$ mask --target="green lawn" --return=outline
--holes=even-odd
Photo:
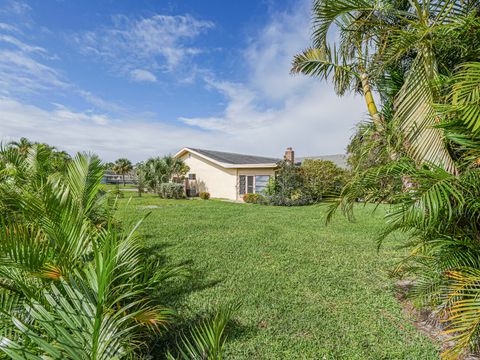
[[[382,227],[382,208],[372,215],[372,208],[358,207],[357,223],[349,223],[339,214],[329,226],[324,225],[325,208],[321,206],[296,207],[290,208],[240,204],[216,201],[186,200],[169,201],[150,196],[139,198],[134,196],[129,204],[126,198],[121,201],[119,216],[126,221],[139,218],[148,212],[152,212],[140,229],[148,253],[160,252],[170,264],[187,264],[193,275],[190,279],[174,281],[162,294],[165,303],[178,311],[179,317],[175,326],[180,329],[195,321],[199,316],[224,303],[240,300],[242,304],[230,329],[227,353],[228,359],[438,359],[437,346],[411,326],[394,296],[394,280],[389,278],[388,271],[403,253],[395,248],[402,240],[389,240],[378,254],[374,239]],[[159,349],[166,343],[159,341]]]

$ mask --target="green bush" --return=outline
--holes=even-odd
[[[200,192],[199,195],[200,198],[204,200],[206,200],[210,199],[210,193],[208,192]]]
[[[315,159],[306,159],[302,164],[300,168],[304,182],[303,185],[303,192],[314,201],[320,201],[325,198],[338,196],[338,195],[345,184],[347,180],[348,172],[341,168],[331,161]]]
[[[266,197],[265,201],[272,205],[283,206],[291,206],[304,205],[312,203],[312,199],[309,193],[305,191],[303,174],[300,167],[297,166],[286,161],[281,161],[277,163],[278,166],[275,178],[271,178],[265,190]]]
[[[173,183],[162,183],[159,187],[159,193],[160,197],[167,199],[180,199],[185,197],[185,193],[183,184]]]
[[[267,198],[266,198],[260,194],[244,194],[243,196],[243,200],[245,203],[262,204],[266,204],[268,203]]]
[[[282,196],[274,196],[267,198],[268,204],[276,206],[298,206],[309,205],[313,203],[313,200],[309,197],[302,194],[302,196],[300,197],[287,198]]]

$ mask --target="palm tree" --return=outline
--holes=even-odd
[[[189,167],[185,164],[183,160],[179,158],[176,158],[170,155],[169,155],[162,157],[162,160],[165,164],[167,171],[169,175],[169,179],[179,179],[183,176],[189,171]]]
[[[125,180],[125,175],[129,173],[133,170],[133,166],[130,160],[129,160],[125,158],[120,158],[115,161],[115,166],[114,164],[113,171],[117,174],[122,175],[122,179],[124,187],[126,185]]]
[[[452,158],[445,144],[444,132],[434,126],[440,121],[432,103],[440,101],[440,93],[434,85],[439,75],[439,61],[444,60],[435,53],[435,41],[440,38],[445,45],[445,33],[458,33],[475,15],[475,2],[462,2],[451,0],[441,2],[412,0],[408,2],[399,2],[364,0],[315,0],[313,8],[313,47],[294,57],[292,71],[326,79],[332,79],[339,95],[349,90],[360,89],[366,101],[368,111],[377,129],[382,129],[382,120],[372,94],[372,84],[378,84],[390,67],[405,69],[405,79],[403,85],[395,96],[395,107],[394,120],[404,135],[405,149],[418,163],[431,162],[441,166],[453,173],[457,171]],[[327,34],[335,23],[339,31],[340,43],[330,46],[327,40]]]
[[[8,146],[18,149],[19,153],[23,155],[26,155],[33,144],[33,143],[28,140],[27,138],[23,137],[21,137],[19,141],[13,141],[8,143]]]

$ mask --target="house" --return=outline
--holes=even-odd
[[[200,192],[204,191],[209,192],[212,197],[234,200],[241,200],[244,193],[261,193],[265,188],[270,178],[274,176],[279,158],[274,158],[217,151],[192,148],[183,148],[174,156],[183,160],[190,169],[186,181],[186,188],[188,196],[194,196]],[[294,154],[292,149],[288,148],[286,154],[286,158],[293,162],[293,158]]]
[[[201,192],[209,192],[212,197],[234,200],[241,200],[245,193],[262,193],[271,177],[275,175],[277,163],[282,159],[217,151],[185,147],[174,156],[183,160],[190,168],[185,181],[185,187],[188,196],[196,196]],[[335,155],[313,156],[302,157],[295,159],[293,150],[290,146],[285,152],[283,159],[300,166],[304,159],[318,159],[331,161],[343,168],[347,168],[346,156],[341,154]]]

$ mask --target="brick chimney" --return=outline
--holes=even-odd
[[[294,164],[294,152],[292,148],[293,147],[288,147],[285,152],[284,158],[285,160],[286,161],[291,164]]]

